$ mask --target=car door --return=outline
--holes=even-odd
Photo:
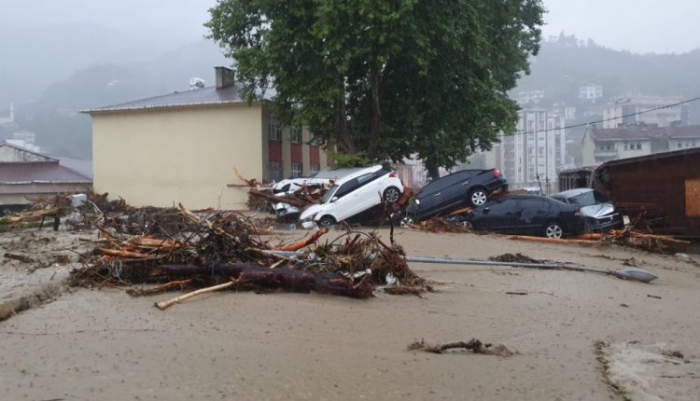
[[[353,216],[368,209],[373,206],[380,203],[380,198],[376,190],[376,181],[378,177],[377,172],[371,172],[362,175],[352,180],[354,183],[354,189],[345,197],[347,198],[343,203],[343,219]]]
[[[515,214],[515,202],[511,199],[503,199],[496,201],[488,202],[475,210],[477,217],[475,221],[478,229],[483,230],[499,232],[507,232],[513,225],[512,221]]]
[[[468,191],[473,173],[472,171],[460,171],[450,175],[450,176],[445,177],[445,186],[442,192],[442,197],[443,209],[459,206],[467,203],[468,199]]]
[[[549,218],[549,204],[544,197],[529,197],[516,200],[516,208],[514,216],[512,231],[525,234],[539,234]]]
[[[418,220],[422,220],[438,212],[438,205],[440,205],[442,198],[441,190],[443,186],[442,180],[438,179],[423,187],[417,196],[417,200],[419,203],[417,206],[417,210],[415,218]]]
[[[348,181],[341,185],[335,193],[333,198],[338,198],[334,201],[332,201],[333,205],[328,212],[333,215],[338,222],[342,221],[351,216],[353,212],[352,208],[355,203],[356,194],[358,186],[358,182],[356,178]]]

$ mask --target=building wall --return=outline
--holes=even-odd
[[[492,151],[486,153],[486,160],[487,166],[493,166],[501,170],[513,189],[532,187],[539,187],[541,181],[543,190],[549,193],[556,191],[558,184],[557,173],[565,157],[565,124],[563,118],[549,113],[543,110],[531,109],[520,110],[516,135],[501,137],[501,144],[495,144]]]
[[[606,106],[603,113],[604,120],[603,125],[603,129],[610,129],[617,128],[622,125],[632,125],[636,124],[657,125],[660,127],[667,127],[675,124],[688,125],[688,106],[684,105],[669,107],[666,106],[677,103],[679,99],[667,98],[652,98],[642,97],[623,100],[619,100]],[[629,116],[636,113],[644,113],[636,115]]]
[[[669,150],[671,151],[684,149],[700,147],[700,137],[698,138],[694,138],[672,139],[669,140]]]
[[[263,179],[263,148],[262,105],[241,105],[182,108],[170,110],[106,113],[93,114],[93,136],[94,190],[99,193],[109,193],[112,198],[121,197],[134,206],[153,206],[168,207],[180,203],[191,209],[201,209],[210,207],[229,209],[246,209],[247,188],[229,187],[228,184],[241,184],[234,174],[235,167],[244,178]]]
[[[0,146],[0,163],[15,163],[38,162],[44,162],[52,160],[51,158],[18,149],[12,146]]]

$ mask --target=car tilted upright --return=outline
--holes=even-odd
[[[475,207],[485,204],[494,190],[501,189],[506,192],[508,188],[508,182],[498,169],[488,169],[484,170],[462,170],[442,177],[429,183],[422,188],[415,197],[413,204],[406,209],[407,220],[418,221],[429,219],[439,214],[448,212],[460,207],[470,206]]]
[[[325,193],[320,204],[314,205],[305,210],[300,217],[303,228],[309,229],[315,226],[325,227],[333,225],[379,205],[384,201],[394,203],[398,201],[404,189],[403,185],[396,172],[381,165],[371,167],[359,170],[344,176],[334,183],[333,187]]]

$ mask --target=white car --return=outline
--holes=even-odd
[[[304,229],[310,229],[315,226],[328,227],[367,210],[382,203],[382,199],[390,203],[396,203],[403,192],[403,184],[396,173],[384,168],[381,164],[354,172],[343,177],[334,183],[333,187],[325,193],[321,204],[311,206],[301,214],[300,220]]]
[[[317,172],[309,177],[304,177],[284,179],[274,184],[272,188],[274,194],[283,193],[292,193],[298,190],[304,186],[319,186],[328,185],[332,182],[339,179],[348,174],[361,170],[357,168],[350,169],[326,170]]]

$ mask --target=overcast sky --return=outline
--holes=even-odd
[[[547,25],[543,29],[545,38],[564,31],[584,39],[590,38],[604,46],[638,52],[684,52],[700,47],[700,0],[543,0],[549,12],[546,16]],[[136,33],[145,32],[167,34],[175,38],[190,38],[194,41],[202,37],[207,31],[201,26],[208,18],[207,10],[216,4],[216,0],[0,0],[0,13],[3,17],[3,21],[25,26],[39,23],[90,22]]]

